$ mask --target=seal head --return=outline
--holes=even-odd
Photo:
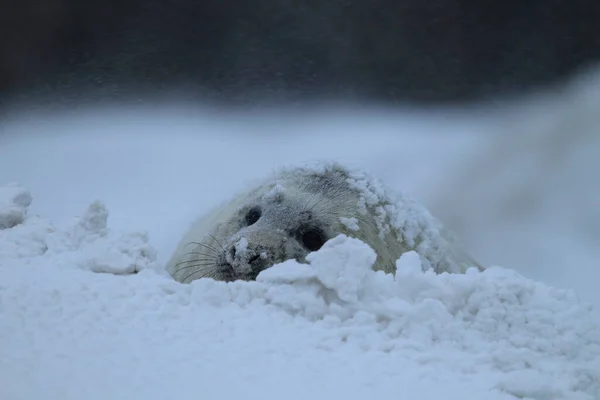
[[[412,249],[420,254],[425,266],[440,271],[458,272],[463,267],[453,263],[448,240],[438,222],[420,205],[405,198],[395,200],[379,182],[360,172],[350,171],[335,162],[314,167],[283,169],[267,180],[218,207],[194,223],[179,245],[167,267],[170,274],[179,282],[188,282],[205,277],[223,281],[254,280],[261,271],[289,259],[304,263],[309,253],[320,249],[327,240],[343,234],[360,239],[373,248],[378,257],[374,269],[394,273],[396,260],[405,252]]]

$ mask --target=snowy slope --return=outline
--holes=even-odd
[[[322,113],[254,115],[187,108],[90,112],[73,116],[21,116],[0,122],[0,399],[91,399],[228,398],[467,399],[600,399],[600,298],[598,294],[597,197],[600,191],[595,174],[599,166],[594,95],[576,93],[560,102],[482,115],[447,113],[430,114],[327,110]],[[161,269],[190,219],[232,194],[249,180],[258,179],[274,167],[328,158],[367,170],[395,188],[413,194],[463,234],[470,250],[487,264],[505,266],[458,276],[422,274],[417,259],[408,253],[401,261],[398,282],[369,270],[373,254],[360,242],[339,238],[314,255],[311,270],[290,261],[267,272],[256,282],[175,284]],[[543,158],[555,146],[564,157],[551,174],[546,172],[557,156]],[[500,141],[497,133],[522,133]],[[563,131],[579,133],[569,142]],[[567,148],[551,136],[573,144]]]

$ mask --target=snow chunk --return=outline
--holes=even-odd
[[[75,264],[84,269],[100,273],[123,274],[129,274],[137,272],[152,265],[156,260],[156,253],[150,245],[147,233],[143,232],[124,234],[116,237],[106,236],[87,244],[80,249],[80,253],[75,260]]]
[[[147,233],[143,232],[128,233],[117,235],[111,234],[107,224],[109,212],[101,201],[95,201],[88,208],[86,212],[74,225],[68,232],[69,247],[79,250],[73,262],[81,268],[100,273],[125,274],[135,273],[153,264],[156,259],[156,253],[150,245]]]
[[[0,230],[12,228],[23,222],[27,213],[27,209],[32,201],[32,197],[29,191],[15,183],[0,187]]]
[[[77,225],[78,230],[92,234],[104,235],[106,234],[108,215],[108,211],[103,203],[99,201],[94,201],[88,208],[85,214],[81,218]]]
[[[273,188],[263,195],[263,198],[268,201],[279,201],[283,195],[284,195],[285,191],[284,187],[279,183],[276,183],[273,187]]]
[[[317,275],[315,270],[303,264],[300,264],[294,260],[288,260],[262,271],[257,277],[255,281],[262,282],[266,282],[280,284],[291,284],[303,281],[307,282],[312,281],[316,281]]]
[[[240,257],[244,258],[247,253],[248,247],[248,242],[246,238],[242,236],[235,244],[235,245],[236,254],[240,255]]]
[[[102,202],[96,201],[91,204],[85,213],[72,224],[62,229],[58,229],[48,221],[34,216],[24,218],[19,225],[9,230],[0,231],[0,262],[9,264],[20,258],[28,258],[45,255],[64,266],[74,266],[91,271],[101,273],[124,274],[134,273],[154,265],[157,254],[149,243],[148,235],[142,232],[115,234],[107,228],[108,211]],[[30,203],[31,197],[25,189],[13,187],[12,196],[15,200],[15,204],[25,205]]]
[[[72,241],[75,246],[79,246],[85,242],[93,241],[101,237],[105,237],[108,232],[107,227],[108,215],[108,211],[103,203],[99,201],[96,201],[91,204],[83,215],[77,221],[70,231],[70,236]]]
[[[9,262],[21,258],[29,258],[42,255],[48,250],[48,246],[47,242],[49,235],[53,234],[55,227],[48,221],[35,216],[28,216],[25,222],[6,230],[0,230],[0,262]]]
[[[395,272],[396,279],[400,279],[409,277],[413,277],[420,274],[422,270],[422,266],[421,260],[418,254],[413,251],[403,253],[400,259],[396,263],[396,274]]]
[[[377,258],[376,253],[367,245],[360,240],[348,237],[344,235],[340,235],[328,241],[320,250],[318,254],[314,253],[308,254],[306,258],[315,270],[317,279],[326,287],[334,291],[341,300],[355,302],[359,300],[361,290],[363,290],[363,285],[368,282],[367,277]]]
[[[29,191],[17,184],[10,184],[0,188],[0,261],[16,258],[32,257],[44,254],[48,248],[45,240],[46,236],[53,231],[53,227],[49,222],[34,216],[27,217],[28,208],[32,201],[32,197]],[[25,218],[28,218],[28,223],[24,225]]]
[[[305,282],[316,282],[338,299],[345,302],[355,302],[359,300],[359,295],[364,286],[372,266],[376,259],[376,254],[371,248],[360,240],[343,235],[338,235],[337,237],[327,241],[319,251],[308,254],[306,258],[310,264],[311,268],[291,260],[274,266],[258,274],[257,280],[264,282],[292,283],[300,281]]]
[[[358,224],[358,220],[356,218],[352,218],[340,217],[340,221],[345,227],[351,231],[358,231],[361,229],[360,228]]]

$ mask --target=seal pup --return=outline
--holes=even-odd
[[[321,248],[326,241],[342,234],[362,240],[376,252],[378,258],[372,269],[394,274],[396,262],[404,252],[414,250],[421,256],[424,269],[432,269],[436,272],[463,272],[470,267],[483,268],[459,249],[450,234],[423,206],[404,196],[394,196],[382,183],[363,172],[346,168],[332,161],[311,166],[282,168],[252,188],[244,191],[195,221],[179,243],[167,266],[167,270],[176,281],[186,283],[205,277],[223,281],[254,280],[261,271],[291,258],[304,263],[306,255]]]

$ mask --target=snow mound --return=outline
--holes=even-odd
[[[31,193],[17,184],[14,183],[0,188],[0,230],[11,228],[23,222],[25,218],[28,206],[31,204],[32,198]]]
[[[147,234],[140,232],[116,235],[107,228],[108,211],[100,201],[94,202],[83,215],[63,229],[58,229],[50,222],[35,216],[25,217],[32,198],[28,191],[17,185],[0,187],[0,204],[10,204],[0,209],[0,221],[10,222],[5,229],[0,231],[0,263],[12,263],[18,258],[27,258],[29,262],[36,257],[44,256],[43,262],[49,261],[64,266],[74,266],[97,272],[120,274],[134,273],[153,265],[156,259],[156,253],[150,245]]]
[[[481,272],[474,268],[463,274],[437,274],[422,271],[420,258],[416,252],[405,253],[397,263],[396,278],[370,269],[375,260],[375,254],[367,245],[356,239],[339,236],[309,257],[312,269],[290,260],[263,272],[257,280],[270,284],[289,284],[285,291],[279,286],[265,292],[266,301],[295,314],[314,320],[336,320],[342,342],[350,342],[366,351],[373,350],[394,353],[418,361],[426,368],[433,367],[460,370],[467,376],[485,371],[495,374],[497,382],[489,387],[522,398],[548,399],[553,398],[597,398],[600,394],[600,329],[590,316],[591,307],[581,304],[572,292],[555,289],[525,278],[515,272],[497,267]]]
[[[371,270],[376,254],[363,242],[340,234],[308,257],[308,265],[290,260],[263,271],[254,282],[218,282],[206,278],[180,285],[157,267],[147,236],[141,233],[117,235],[108,228],[106,207],[95,201],[83,216],[61,228],[38,217],[26,216],[20,225],[0,231],[0,249],[9,249],[0,254],[0,399],[136,399],[189,398],[332,399],[424,399],[457,398],[469,400],[558,399],[594,400],[600,398],[600,329],[591,316],[590,307],[580,302],[574,293],[545,286],[504,268],[494,267],[481,272],[473,267],[464,274],[439,274],[423,270],[422,259],[416,252],[408,252],[398,261],[396,277]]]

